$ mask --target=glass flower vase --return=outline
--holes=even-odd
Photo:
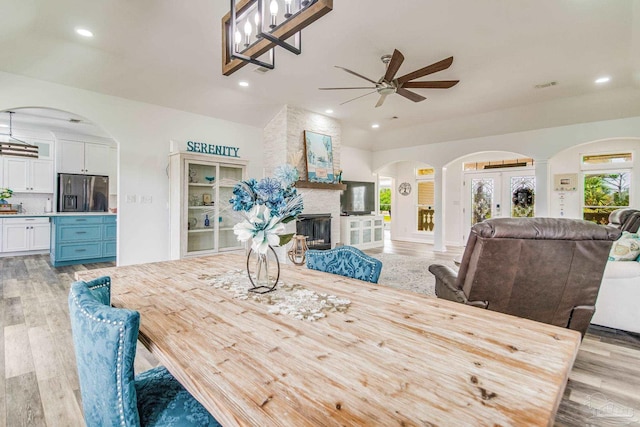
[[[249,279],[252,285],[249,291],[256,293],[266,293],[275,290],[277,284],[279,279],[280,271],[280,264],[276,253],[270,245],[268,249],[264,255],[251,249],[248,254],[246,266]]]

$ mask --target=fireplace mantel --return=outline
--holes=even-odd
[[[319,182],[301,181],[296,181],[295,186],[297,188],[323,189],[330,190],[337,190],[339,191],[346,190],[346,184],[338,183],[323,183]]]

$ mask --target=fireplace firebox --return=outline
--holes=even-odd
[[[331,249],[331,214],[306,214],[302,215],[299,215],[296,224],[296,233],[299,235],[307,236],[307,245],[309,249],[317,249],[322,250]]]

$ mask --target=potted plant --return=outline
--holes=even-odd
[[[12,205],[8,203],[7,199],[11,198],[13,192],[11,189],[7,188],[0,188],[0,209],[3,210],[10,210]]]

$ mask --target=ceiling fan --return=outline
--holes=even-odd
[[[377,92],[381,96],[374,107],[380,107],[384,102],[387,96],[396,93],[415,102],[419,102],[425,100],[426,98],[414,92],[407,90],[420,88],[433,89],[447,89],[452,87],[457,84],[460,80],[428,81],[414,81],[414,80],[446,69],[450,67],[453,61],[453,57],[450,57],[397,78],[395,76],[404,60],[404,57],[401,52],[395,49],[392,55],[385,55],[381,57],[382,62],[386,65],[386,72],[377,82],[371,79],[353,71],[343,67],[337,66],[335,67],[366,80],[376,86],[358,87],[343,87],[319,88],[319,90],[340,90],[363,89],[375,89],[371,92],[351,99],[340,104],[341,105]]]

